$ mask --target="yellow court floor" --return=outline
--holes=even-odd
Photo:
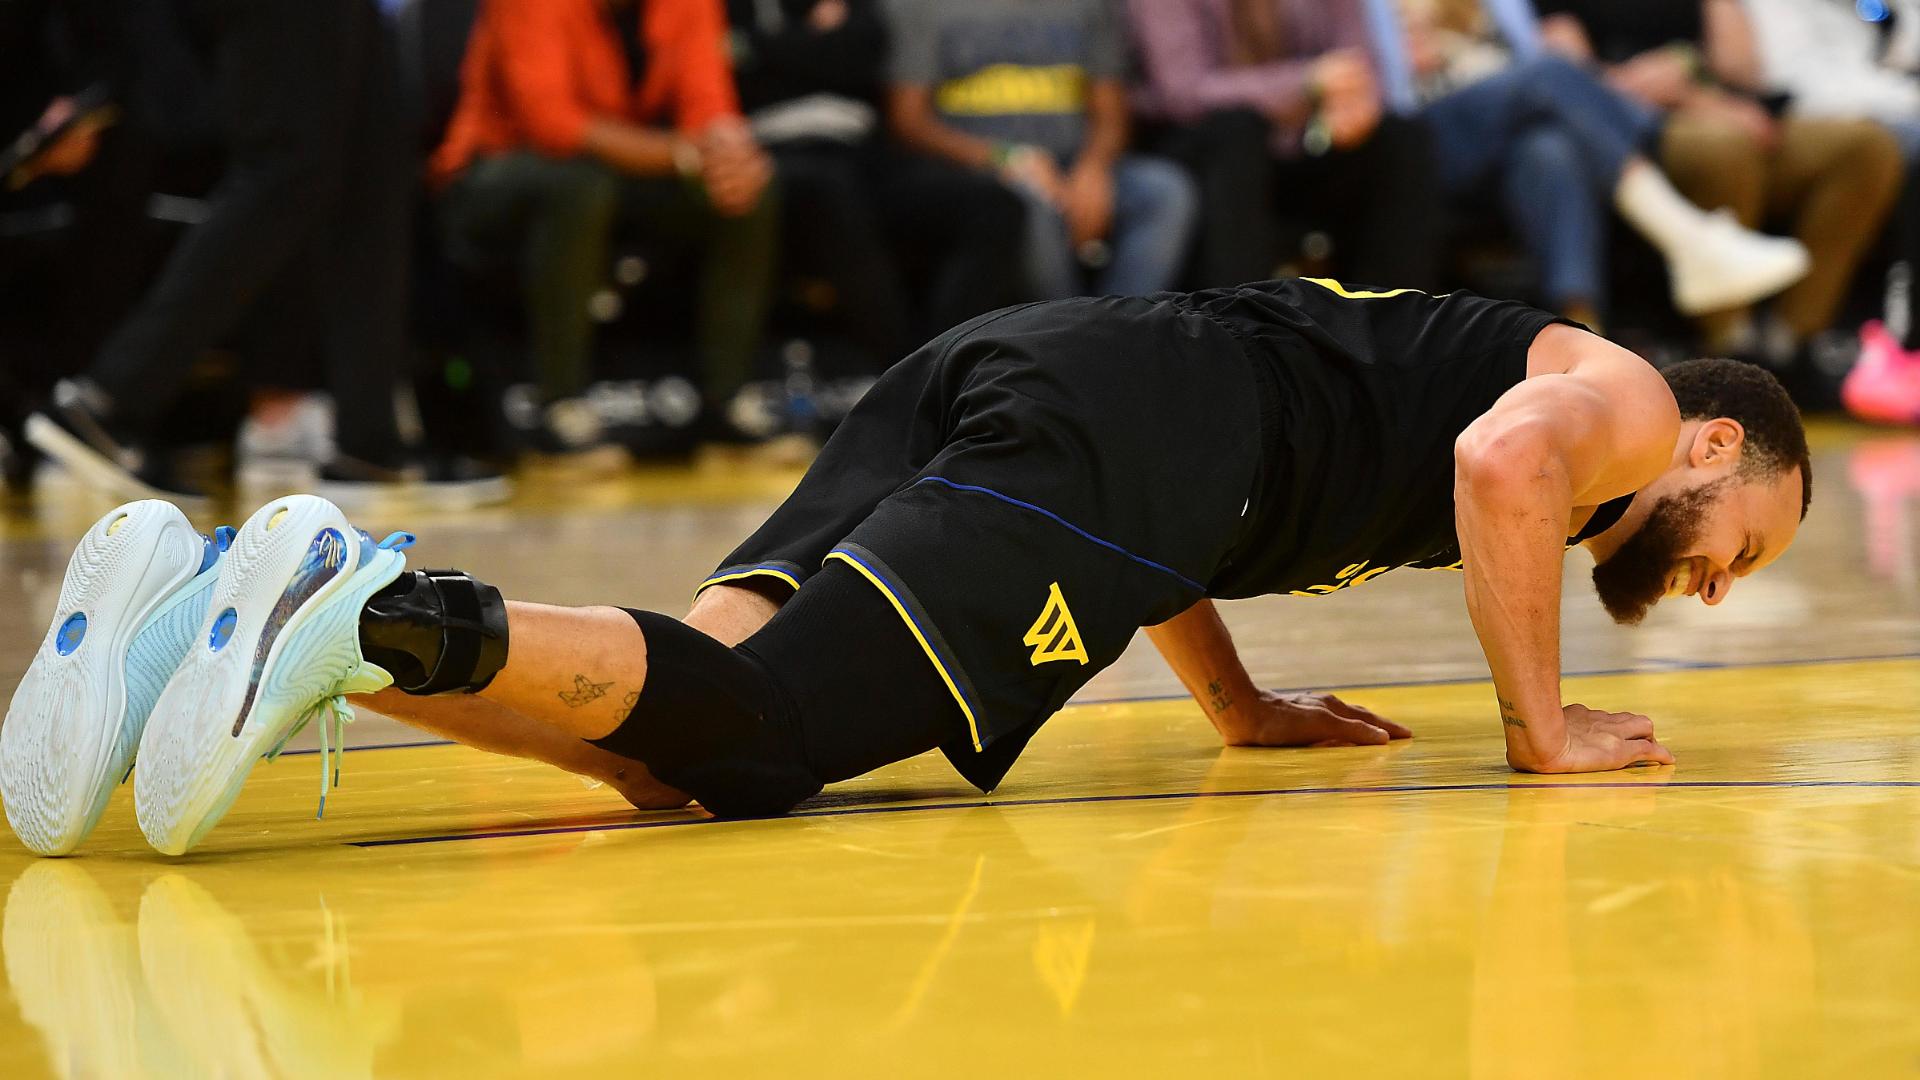
[[[1454,574],[1397,573],[1339,597],[1246,601],[1227,613],[1256,674],[1275,686],[1333,688],[1413,727],[1418,737],[1389,747],[1290,751],[1224,749],[1152,654],[1138,646],[1041,733],[1001,790],[983,797],[929,756],[833,788],[785,821],[719,823],[692,812],[638,813],[567,775],[422,739],[380,718],[364,717],[323,821],[315,821],[320,761],[298,752],[261,767],[229,818],[192,857],[168,860],[144,848],[124,788],[81,856],[41,861],[0,840],[0,1077],[985,1076],[1916,1077],[1920,1063],[1920,439],[1835,426],[1817,431],[1815,510],[1795,550],[1716,609],[1660,610],[1637,632],[1611,627],[1590,599],[1583,554],[1568,563],[1568,699],[1652,713],[1679,765],[1588,777],[1511,775]],[[369,525],[414,527],[421,564],[461,564],[529,598],[674,608],[792,477],[664,474],[576,491],[556,480],[505,512]],[[0,536],[0,689],[11,690],[43,632],[71,533],[104,508],[55,497]]]

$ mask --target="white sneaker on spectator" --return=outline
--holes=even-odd
[[[332,399],[320,394],[302,394],[283,407],[255,411],[241,424],[236,441],[237,470],[242,489],[261,487],[304,489],[314,485],[320,464],[334,457]]]
[[[1682,314],[1693,316],[1740,307],[1778,293],[1803,278],[1811,267],[1810,255],[1804,245],[1794,239],[1769,236],[1744,228],[1730,212],[1722,209],[1706,216],[1691,242],[1679,247],[1668,256],[1673,302]]]

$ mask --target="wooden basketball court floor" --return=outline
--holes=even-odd
[[[1817,429],[1817,504],[1795,550],[1717,609],[1671,604],[1633,633],[1609,626],[1588,594],[1584,554],[1570,558],[1566,658],[1570,699],[1653,713],[1678,767],[1563,779],[1511,775],[1455,575],[1402,572],[1338,597],[1240,602],[1228,611],[1254,673],[1275,687],[1335,687],[1415,728],[1417,739],[1387,748],[1225,751],[1143,642],[1046,729],[1000,791],[983,798],[930,756],[833,788],[788,820],[716,824],[690,812],[640,813],[564,774],[423,739],[388,721],[363,715],[324,821],[313,820],[321,766],[310,754],[266,764],[201,852],[169,861],[143,847],[124,788],[81,856],[36,861],[8,838],[0,846],[5,992],[0,997],[0,1077],[1042,1075],[1920,1077],[1920,437],[1829,425]],[[658,471],[594,486],[535,479],[511,509],[367,523],[418,531],[417,563],[469,567],[519,596],[669,609],[795,479],[791,471]],[[6,519],[0,545],[0,688],[10,692],[44,629],[72,535],[106,507],[59,495]]]

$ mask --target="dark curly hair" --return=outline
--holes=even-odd
[[[1799,468],[1802,480],[1802,520],[1812,500],[1812,478],[1809,449],[1799,410],[1776,377],[1763,368],[1728,359],[1693,359],[1661,370],[1678,404],[1682,419],[1730,418],[1740,423],[1747,433],[1739,472],[1744,476],[1774,479],[1790,468]]]

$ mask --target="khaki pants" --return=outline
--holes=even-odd
[[[1780,143],[1769,152],[1741,128],[1714,118],[1677,113],[1670,119],[1661,143],[1661,164],[1677,188],[1703,209],[1730,208],[1744,225],[1757,228],[1767,221],[1784,223],[1813,255],[1809,275],[1777,298],[1774,310],[1799,341],[1829,327],[1859,261],[1880,230],[1898,192],[1903,169],[1896,140],[1879,125],[1865,120],[1787,119],[1780,126]],[[1738,310],[1703,316],[1700,327],[1710,343],[1723,342],[1748,313]]]

